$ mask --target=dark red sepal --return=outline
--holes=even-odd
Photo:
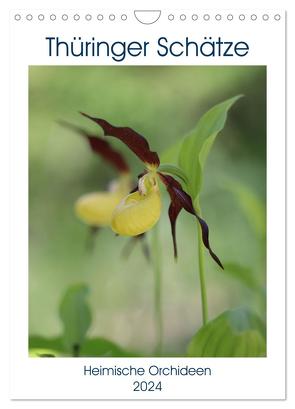
[[[170,220],[173,239],[175,257],[177,257],[176,234],[176,220],[180,212],[183,208],[188,212],[194,215],[197,219],[200,225],[202,233],[202,239],[204,246],[208,249],[209,253],[216,263],[223,269],[223,266],[220,260],[212,250],[210,246],[209,239],[209,229],[207,223],[198,215],[194,209],[191,197],[183,190],[181,184],[170,175],[165,175],[159,172],[158,173],[161,179],[165,185],[170,196],[171,202],[169,209],[169,216]]]
[[[111,164],[120,172],[129,172],[129,167],[120,152],[113,149],[109,142],[104,139],[100,138],[95,135],[90,134],[83,129],[77,126],[71,124],[65,121],[59,121],[60,124],[72,130],[85,137],[89,144],[92,151],[100,156],[105,160]]]
[[[178,255],[177,251],[176,234],[176,220],[179,214],[182,209],[182,205],[177,202],[176,200],[172,200],[172,197],[170,193],[171,201],[168,212],[169,217],[171,226],[171,231],[173,240],[174,254],[175,259],[177,259]]]
[[[146,139],[141,135],[132,129],[128,127],[117,127],[110,124],[110,123],[103,119],[92,117],[86,114],[81,112],[82,115],[90,119],[99,125],[103,130],[105,135],[111,136],[115,137],[119,139],[124,143],[145,163],[152,165],[159,166],[160,162],[158,155],[156,152],[151,151],[148,143]]]

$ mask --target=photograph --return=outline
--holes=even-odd
[[[29,231],[29,301],[28,356],[33,358],[86,357],[267,357],[266,286],[267,279],[266,260],[266,105],[267,67],[260,65],[188,65],[158,66],[30,65],[28,69],[29,103]]]

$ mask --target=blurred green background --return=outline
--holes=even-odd
[[[206,269],[209,304],[209,318],[213,318],[224,310],[243,305],[250,307],[265,320],[265,211],[266,167],[266,68],[261,66],[176,66],[164,67],[31,66],[29,70],[29,222],[30,248],[29,301],[29,331],[31,335],[54,336],[61,334],[62,326],[58,314],[59,303],[68,286],[80,282],[88,284],[91,290],[89,300],[92,311],[92,323],[88,335],[104,337],[127,349],[146,355],[152,354],[155,346],[153,275],[152,267],[145,259],[140,245],[136,245],[129,259],[124,259],[121,253],[129,238],[117,237],[108,229],[101,230],[97,236],[93,252],[86,251],[85,244],[89,230],[74,216],[73,205],[78,197],[87,192],[103,190],[116,175],[115,171],[91,153],[88,146],[82,138],[57,124],[58,120],[63,119],[100,134],[100,129],[81,115],[79,111],[103,118],[116,125],[129,126],[148,138],[152,149],[161,153],[192,129],[202,114],[215,104],[238,94],[245,94],[230,110],[225,128],[218,137],[206,165],[203,191],[201,197],[203,215],[210,228],[211,245],[226,267],[224,273],[206,254]],[[177,233],[179,252],[178,262],[174,263],[172,241],[167,211],[169,202],[167,193],[159,227],[159,232],[162,246],[163,274],[164,354],[181,354],[192,336],[201,325],[201,310],[197,263],[196,225],[191,216],[182,212],[178,220]],[[130,162],[135,176],[143,170],[142,163],[119,141],[111,140]]]

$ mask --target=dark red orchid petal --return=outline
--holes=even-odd
[[[124,143],[144,162],[151,165],[159,166],[160,162],[158,155],[156,152],[151,151],[148,143],[146,139],[141,135],[132,129],[128,127],[117,127],[112,125],[104,119],[96,118],[90,116],[86,114],[81,112],[82,115],[90,119],[99,125],[103,130],[105,135],[115,137],[119,139]]]
[[[173,187],[177,187],[182,190],[181,186],[173,177],[159,173],[161,179],[165,185],[170,196],[171,201],[168,212],[169,217],[171,226],[171,230],[173,241],[174,253],[174,257],[177,258],[178,253],[177,253],[176,230],[176,221],[179,214],[183,207],[184,207],[182,201],[177,198],[176,192]],[[189,208],[189,202],[187,208]],[[193,212],[194,215],[194,209]]]
[[[59,123],[64,126],[76,132],[86,138],[89,144],[92,151],[100,156],[105,160],[111,164],[120,172],[129,172],[129,167],[120,152],[119,152],[112,148],[108,141],[98,137],[90,134],[81,128],[71,124],[64,121],[60,121]]]
[[[171,202],[169,209],[169,216],[171,225],[174,247],[174,252],[177,256],[176,241],[176,220],[182,208],[196,217],[200,225],[202,233],[202,239],[203,243],[208,250],[210,255],[219,266],[223,269],[223,265],[217,256],[212,250],[210,246],[209,239],[209,229],[207,223],[195,212],[192,201],[191,197],[183,190],[181,184],[170,175],[165,175],[158,173],[161,179],[165,185],[170,196]]]
[[[129,194],[130,194],[134,193],[138,191],[138,186],[137,185],[131,190],[130,190]]]
[[[177,259],[178,254],[177,253],[176,232],[176,220],[179,214],[182,209],[182,205],[180,204],[179,203],[171,198],[171,202],[169,208],[168,213],[170,221],[171,227],[172,236],[173,240],[174,254],[175,259]]]
[[[88,135],[87,134],[87,138],[91,148],[94,152],[99,154],[100,155],[107,161],[117,168],[119,172],[129,172],[129,167],[120,153],[112,148],[110,144],[106,141],[102,139]]]
[[[208,249],[209,253],[216,263],[223,269],[225,269],[224,268],[220,260],[217,256],[212,250],[209,243],[209,228],[206,222],[196,214],[196,216],[198,220],[201,227],[202,235],[202,239],[205,246]]]

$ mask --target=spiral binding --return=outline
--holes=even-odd
[[[163,12],[158,9],[159,17],[153,23],[160,21],[178,22],[177,23],[192,21],[197,23],[202,21],[207,22],[213,21],[220,22],[232,22],[236,21],[243,22],[266,22],[279,21],[282,19],[282,15],[278,13],[268,14],[270,13],[222,13],[200,13],[198,14],[194,12],[186,13],[181,12],[177,13]],[[65,13],[24,13],[18,12],[13,14],[13,19],[18,22],[30,22],[34,21],[43,22],[73,22],[83,21],[88,22],[92,21],[103,22],[127,22],[131,20],[137,20],[142,23],[147,24],[137,18],[135,10],[134,12],[124,13],[89,13],[73,13],[69,14]]]

